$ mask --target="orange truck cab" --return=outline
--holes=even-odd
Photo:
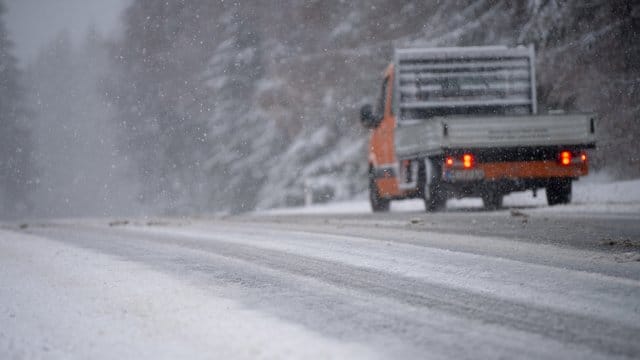
[[[370,200],[373,211],[387,211],[391,200],[423,198],[427,211],[443,209],[448,198],[481,197],[486,208],[493,209],[501,207],[504,195],[516,191],[545,189],[549,205],[570,203],[572,181],[588,174],[588,158],[586,150],[595,147],[595,120],[593,114],[566,114],[557,111],[546,114],[537,114],[535,86],[534,52],[532,47],[493,47],[397,49],[392,63],[387,67],[375,108],[370,105],[363,105],[360,116],[364,127],[371,129],[368,155]]]

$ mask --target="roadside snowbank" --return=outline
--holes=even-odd
[[[606,176],[597,174],[585,178],[574,183],[572,204],[563,206],[547,207],[545,190],[541,190],[534,199],[531,191],[512,193],[504,198],[504,207],[520,207],[543,208],[557,212],[572,212],[576,211],[583,212],[611,212],[640,213],[640,179],[627,181],[608,181]],[[259,214],[274,215],[299,214],[318,214],[329,213],[333,214],[348,213],[367,213],[371,212],[368,201],[364,197],[360,199],[346,202],[338,202],[314,205],[307,207],[273,209],[259,212]],[[478,198],[466,198],[448,200],[447,209],[454,210],[482,208],[482,201]],[[392,211],[408,212],[425,210],[422,200],[393,201],[391,207]]]

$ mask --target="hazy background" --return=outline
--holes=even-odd
[[[312,189],[315,201],[343,200],[364,193],[366,186],[365,132],[357,123],[357,108],[377,95],[381,74],[395,46],[515,45],[533,43],[537,50],[537,76],[540,110],[595,111],[598,115],[598,149],[592,153],[593,168],[621,179],[640,176],[640,122],[640,6],[630,1],[446,1],[296,1],[276,0],[239,2],[124,0],[112,1],[46,0],[0,0],[6,10],[0,20],[0,217],[91,216],[168,213],[177,214],[248,211],[253,209],[303,204],[305,184]]]
[[[122,11],[130,4],[132,0],[5,0],[8,13],[5,17],[7,29],[10,37],[14,43],[14,53],[21,63],[27,64],[34,59],[40,49],[47,43],[53,40],[57,34],[66,29],[75,43],[81,42],[91,26],[103,34],[118,34],[122,27],[121,16]]]
[[[121,34],[123,9],[131,2],[127,0],[58,0],[54,1],[32,0],[6,0],[6,29],[13,44],[13,54],[17,57],[24,92],[23,101],[28,119],[25,128],[30,132],[30,177],[21,180],[27,183],[28,195],[24,197],[25,203],[5,215],[11,217],[27,208],[26,214],[38,217],[128,214],[142,211],[135,199],[137,182],[134,175],[126,168],[126,156],[122,156],[118,151],[109,105],[100,87],[103,77],[108,77],[109,57],[104,33],[114,38]]]

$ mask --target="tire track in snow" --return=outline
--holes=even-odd
[[[563,311],[531,302],[520,302],[436,283],[423,279],[386,272],[346,261],[340,262],[297,253],[301,249],[268,249],[283,238],[300,236],[295,234],[262,232],[247,245],[247,232],[220,227],[220,235],[187,234],[183,230],[161,231],[151,231],[108,230],[109,234],[121,239],[100,250],[116,251],[135,261],[149,262],[156,252],[167,251],[158,249],[157,244],[180,249],[189,249],[224,258],[240,261],[257,268],[257,274],[247,270],[239,270],[236,280],[222,277],[223,281],[245,281],[259,287],[274,280],[259,274],[264,268],[276,273],[288,273],[284,280],[293,277],[313,280],[343,289],[355,291],[366,296],[383,299],[415,308],[445,313],[482,323],[493,324],[527,333],[534,333],[546,338],[579,345],[599,352],[630,356],[640,353],[639,328],[606,319]],[[221,269],[204,260],[195,261],[188,256],[182,265],[190,270],[210,274]],[[102,247],[98,244],[77,241],[81,246]],[[319,235],[313,242],[322,242],[323,237]],[[92,234],[92,229],[84,229],[87,233]],[[138,251],[132,251],[138,245]],[[417,324],[421,319],[414,319]]]

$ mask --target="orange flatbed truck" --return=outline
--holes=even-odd
[[[396,49],[393,61],[386,69],[376,108],[365,104],[359,112],[362,124],[371,130],[368,155],[370,200],[373,211],[388,211],[391,200],[423,198],[427,212],[444,208],[448,198],[481,197],[487,209],[501,208],[504,195],[516,191],[533,190],[534,197],[538,189],[545,188],[548,205],[570,203],[573,181],[589,173],[587,150],[595,147],[595,115],[586,113],[566,114],[560,110],[538,115],[535,79],[535,55],[533,47],[514,47],[491,46],[483,47],[428,48]]]

